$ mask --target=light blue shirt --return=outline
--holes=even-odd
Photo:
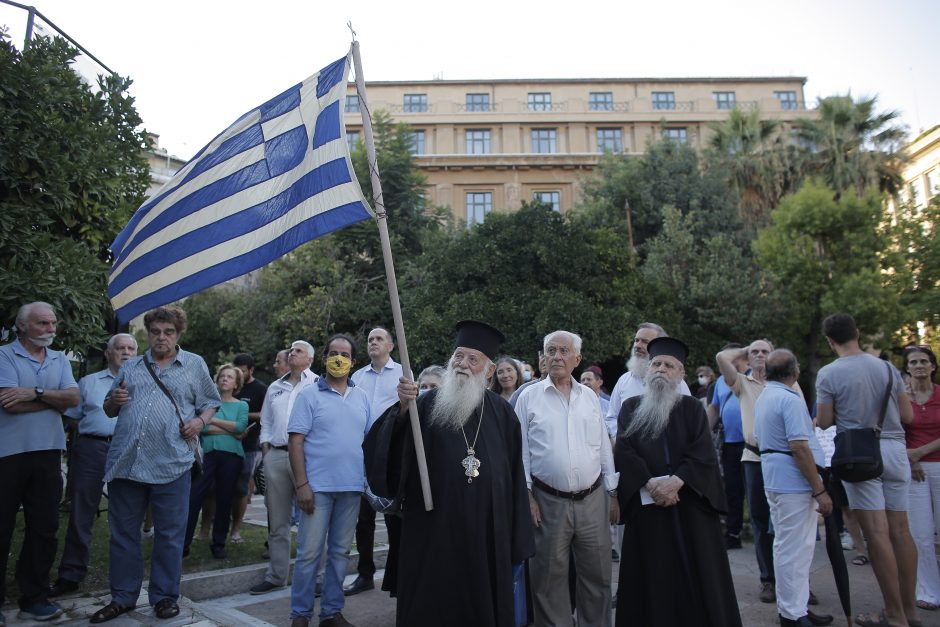
[[[78,429],[80,434],[107,437],[112,436],[117,422],[117,417],[112,418],[107,416],[103,409],[103,403],[111,388],[115,376],[108,368],[104,370],[90,374],[80,379],[78,386],[81,394],[81,400],[78,406],[66,410],[65,415],[79,421]]]
[[[44,360],[40,362],[33,358],[18,340],[0,347],[0,388],[20,387],[59,390],[77,387],[69,361],[64,353],[47,348]],[[0,457],[34,451],[65,449],[65,439],[60,412],[52,407],[35,412],[21,413],[9,413],[0,406]]]
[[[816,464],[822,468],[824,461],[824,455],[815,434],[815,429],[804,401],[796,391],[776,381],[768,381],[755,406],[755,436],[761,450],[770,449],[781,451],[790,451],[790,441],[807,441]],[[760,456],[765,490],[774,492],[787,493],[812,492],[812,488],[797,466],[793,456],[779,453],[765,453]]]
[[[397,386],[403,373],[402,366],[390,358],[380,371],[375,371],[371,364],[356,371],[351,377],[352,382],[362,390],[368,397],[370,404],[371,415],[378,417],[382,415],[389,407],[398,402]]]
[[[127,479],[143,483],[164,484],[175,480],[191,469],[194,461],[193,455],[179,431],[180,421],[172,403],[148,372],[144,359],[152,362],[150,349],[145,354],[128,360],[112,383],[112,390],[125,381],[131,400],[121,408],[106,462],[104,481],[108,482],[114,479]],[[204,360],[198,355],[179,349],[175,358],[165,369],[153,364],[156,374],[173,395],[185,422],[208,409],[221,407],[221,399]]]
[[[733,443],[744,443],[740,404],[737,397],[726,383],[723,375],[717,379],[714,387],[711,405],[716,408],[721,418],[724,430],[724,442]]]
[[[297,395],[288,422],[288,433],[296,433],[305,435],[304,450],[307,478],[313,492],[363,492],[366,485],[362,445],[365,435],[372,423],[369,400],[364,391],[350,381],[345,396],[331,388],[325,375],[319,379],[316,384],[307,387]]]

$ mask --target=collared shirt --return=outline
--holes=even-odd
[[[295,401],[299,393],[305,388],[317,382],[320,377],[307,369],[301,372],[300,379],[296,385],[289,382],[291,373],[286,374],[272,383],[268,388],[261,412],[261,431],[259,442],[263,444],[267,443],[273,446],[286,446],[288,442],[287,424]]]
[[[793,441],[807,441],[816,464],[824,467],[825,459],[804,401],[798,392],[777,381],[769,381],[755,404],[755,434],[760,450],[790,451],[789,443]],[[779,453],[765,453],[760,456],[765,489],[772,492],[787,493],[812,492],[811,486],[800,470],[793,456]]]
[[[738,399],[741,413],[743,437],[746,445],[757,447],[758,445],[754,432],[755,418],[755,407],[757,400],[765,389],[765,382],[757,380],[749,372],[745,374],[739,374],[730,388]],[[761,457],[746,447],[742,454],[741,462],[762,462]],[[801,401],[804,397],[798,383],[794,383],[793,390],[798,393]]]
[[[323,377],[299,394],[290,415],[287,431],[304,435],[304,453],[307,478],[313,492],[363,492],[366,486],[362,445],[365,435],[373,422],[368,396],[350,380],[345,394],[341,394],[330,386],[327,378]]]
[[[397,386],[403,373],[402,366],[390,358],[379,372],[374,370],[371,364],[358,370],[352,375],[351,380],[364,391],[369,399],[372,415],[380,416],[390,407],[398,401]]]
[[[178,348],[175,358],[163,369],[154,363],[150,350],[127,361],[112,383],[112,391],[124,381],[131,400],[120,410],[106,464],[104,480],[123,479],[152,484],[164,484],[175,480],[191,469],[194,460],[192,452],[180,433],[180,421],[173,404],[149,373],[144,360],[150,361],[156,374],[172,394],[185,422],[210,409],[217,409],[221,404],[221,399],[205,362],[200,356]]]
[[[609,431],[612,425],[613,432],[616,433],[617,421],[623,404],[627,399],[644,394],[646,390],[646,383],[645,379],[638,377],[628,370],[618,380],[612,392],[606,417]],[[683,379],[677,385],[678,393],[691,397],[690,389]]]
[[[579,383],[572,377],[570,394],[567,398],[556,387],[549,377],[527,388],[517,400],[516,412],[522,426],[523,462],[527,484],[531,488],[533,476],[556,489],[567,492],[577,492],[591,487],[599,475],[603,474],[606,490],[616,489],[620,474],[615,472],[611,446],[597,394],[590,388]]]
[[[105,398],[110,391],[115,375],[108,368],[88,375],[80,379],[78,386],[81,394],[81,399],[79,405],[66,410],[64,415],[79,421],[78,428],[80,434],[107,437],[112,436],[117,422],[117,417],[112,418],[106,415],[103,409],[103,403]]]
[[[47,348],[43,362],[36,361],[18,340],[0,347],[0,388],[24,387],[29,388],[39,387],[52,390],[60,390],[77,387],[68,358],[62,352]],[[65,449],[65,436],[59,411],[51,407],[39,411],[24,413],[9,413],[0,406],[0,457],[33,451]]]

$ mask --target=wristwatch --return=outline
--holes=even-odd
[[[40,400],[42,397],[44,393],[44,388],[40,387],[35,387],[34,390],[36,397],[34,400]]]
[[[618,493],[617,494],[617,489],[607,490],[608,495],[612,497],[616,497]]]

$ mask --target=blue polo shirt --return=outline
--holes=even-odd
[[[725,382],[724,377],[720,376],[715,383],[711,405],[716,408],[721,418],[724,429],[724,441],[728,443],[744,443],[740,405],[737,397]]]
[[[24,387],[31,388],[39,387],[52,390],[59,390],[77,387],[68,358],[62,352],[47,348],[44,360],[40,362],[33,358],[18,340],[0,347],[0,388]],[[25,413],[9,413],[0,406],[0,458],[26,452],[65,449],[65,439],[60,412],[52,407],[40,411]]]
[[[824,466],[824,455],[815,434],[815,429],[804,401],[796,391],[776,381],[768,381],[755,406],[755,436],[761,450],[768,449],[790,451],[790,441],[807,441],[817,466]],[[787,493],[812,492],[811,486],[797,466],[795,460],[791,455],[776,453],[761,454],[761,464],[765,490],[774,492]]]
[[[67,409],[64,415],[79,421],[78,428],[80,434],[107,437],[112,436],[117,422],[117,417],[112,418],[107,416],[103,409],[103,402],[110,390],[115,377],[108,368],[101,371],[87,375],[79,380],[78,386],[81,394],[80,405]]]
[[[327,377],[323,376],[313,385],[307,387],[298,394],[292,409],[287,428],[288,433],[299,433],[305,436],[304,449],[307,477],[313,492],[363,492],[366,486],[362,445],[365,435],[373,421],[370,409],[370,400],[364,391],[349,380],[346,394],[342,395],[328,385]]]

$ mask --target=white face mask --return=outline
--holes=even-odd
[[[531,374],[528,370],[524,370],[522,371],[522,375],[523,381],[527,382],[531,380]]]
[[[698,376],[698,381],[699,385],[706,385],[708,380],[707,376],[703,375]]]

